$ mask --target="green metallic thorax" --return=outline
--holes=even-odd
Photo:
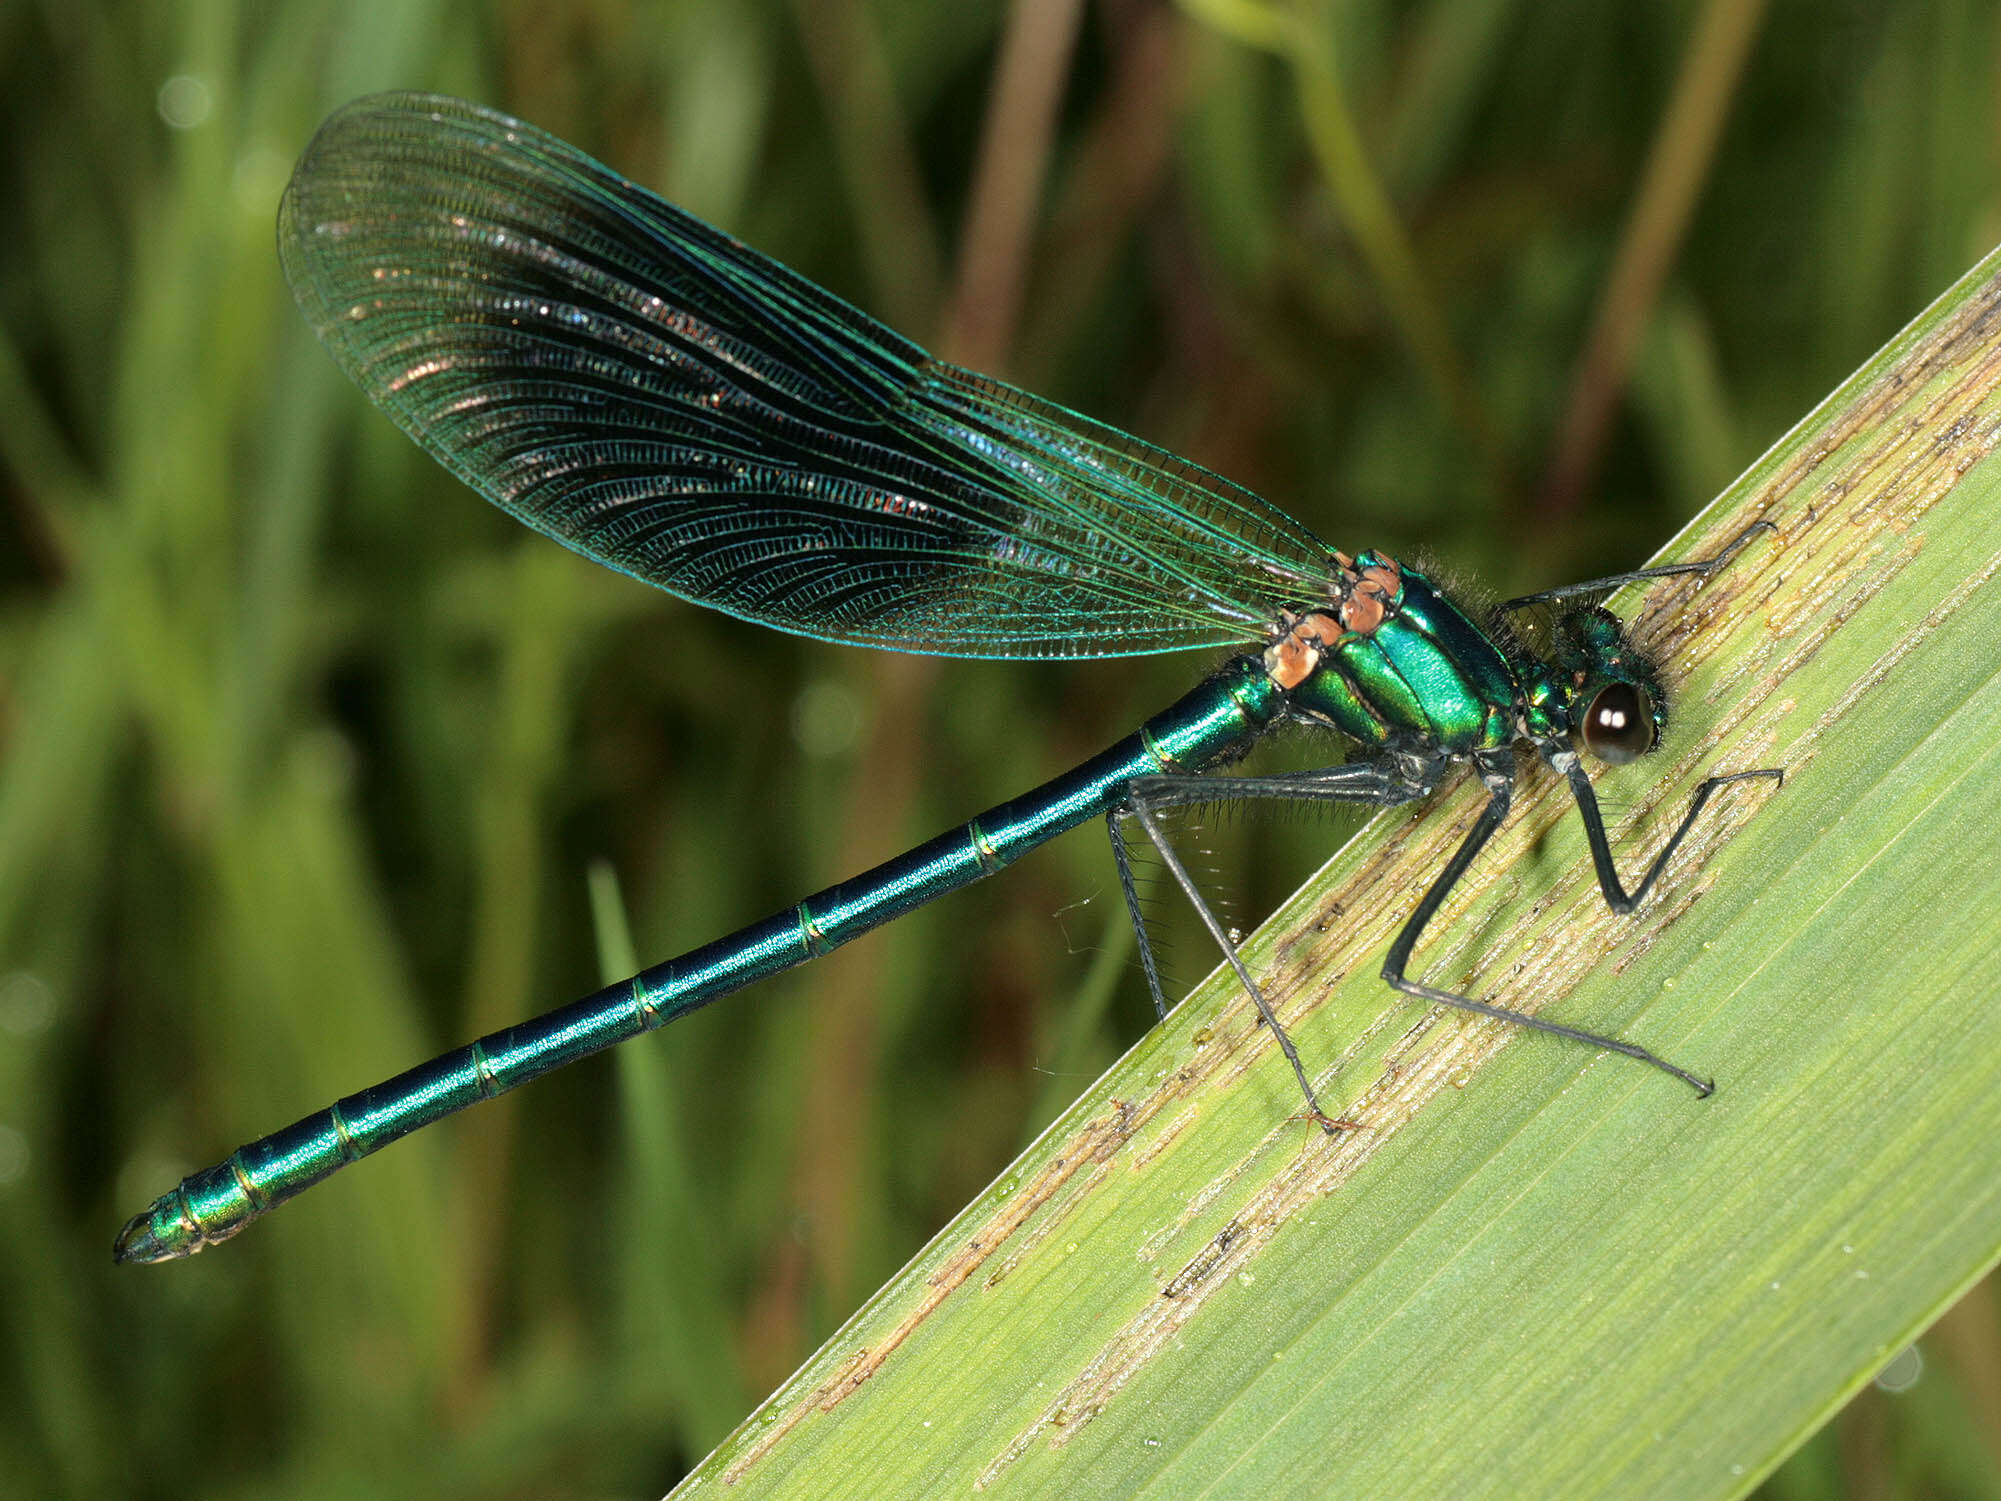
[[[1390,747],[1420,739],[1451,755],[1504,746],[1516,737],[1525,688],[1507,658],[1486,634],[1417,570],[1370,551],[1353,560],[1357,570],[1386,565],[1400,574],[1402,586],[1388,602],[1381,622],[1368,631],[1346,630],[1321,658],[1317,670],[1291,691],[1291,707],[1302,717],[1330,725],[1368,746]]]

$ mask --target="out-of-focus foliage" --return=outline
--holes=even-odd
[[[111,1232],[182,1171],[441,1048],[594,987],[622,915],[643,961],[691,947],[1009,795],[1124,732],[1203,667],[1176,659],[1055,669],[881,660],[754,631],[596,571],[490,513],[365,407],[301,328],[277,273],[271,222],[290,161],[333,103],[381,87],[436,87],[502,106],[556,131],[935,345],[1253,483],[1339,545],[1417,549],[1507,592],[1636,562],[1998,237],[2001,39],[1991,6],[1955,0],[1769,6],[1620,0],[1102,4],[1077,9],[1045,146],[996,79],[1009,26],[1064,38],[1071,6],[845,0],[528,3],[79,3],[0,8],[0,1204],[0,1469],[23,1494],[650,1493],[706,1451],[1148,1021],[1101,842],[1083,833],[840,954],[397,1148],[189,1265],[113,1270]],[[1984,1285],[1931,1336],[1917,1386],[1859,1402],[1770,1484],[1783,1497],[1993,1492],[2001,1405],[2001,1317]],[[1216,828],[1219,862],[1256,870],[1247,908],[1282,892],[1326,829]],[[967,235],[974,204],[1011,170],[1031,185],[1025,241]],[[1631,363],[1592,356],[1602,327],[1633,330]],[[593,909],[585,873],[602,860],[621,885]]]

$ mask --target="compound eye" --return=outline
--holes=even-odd
[[[1586,749],[1601,760],[1613,764],[1629,762],[1651,750],[1655,742],[1656,733],[1650,700],[1644,689],[1628,683],[1615,683],[1602,688],[1593,698],[1581,722],[1581,733]]]

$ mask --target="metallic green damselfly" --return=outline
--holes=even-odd
[[[324,124],[298,165],[279,213],[282,264],[303,312],[340,365],[407,433],[468,484],[522,521],[600,563],[736,617],[823,640],[967,657],[1088,657],[1224,646],[1234,653],[1192,691],[1096,758],[895,859],[679,958],[368,1088],[191,1176],[123,1228],[117,1260],[168,1260],[225,1239],[276,1204],[403,1134],[794,966],[998,869],[1059,832],[1104,817],[1156,1008],[1168,1009],[1140,913],[1121,821],[1131,819],[1151,839],[1280,1044],[1313,1118],[1332,1130],[1297,1051],[1160,829],[1158,813],[1173,805],[1268,797],[1394,806],[1425,797],[1466,764],[1487,789],[1487,806],[1392,942],[1381,974],[1398,991],[1617,1051],[1709,1091],[1709,1083],[1644,1049],[1422,984],[1405,973],[1420,934],[1510,811],[1518,746],[1529,747],[1566,781],[1584,822],[1603,899],[1622,914],[1640,903],[1715,789],[1763,770],[1709,778],[1633,890],[1621,884],[1581,753],[1626,762],[1654,748],[1667,717],[1657,670],[1597,599],[1629,580],[1711,572],[1728,556],[1638,571],[1506,602],[1479,622],[1415,567],[1379,552],[1339,553],[1263,499],[1198,466],[990,378],[944,363],[830,294],[533,127],[456,99],[404,94],[361,99]],[[1351,742],[1347,760],[1305,773],[1256,777],[1215,774],[1286,723],[1331,731]],[[1532,651],[1523,612],[1549,618]]]

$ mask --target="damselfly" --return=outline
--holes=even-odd
[[[118,1235],[120,1262],[190,1255],[405,1133],[779,973],[996,870],[1059,832],[1104,817],[1156,1008],[1168,1010],[1141,918],[1121,820],[1140,827],[1195,907],[1282,1049],[1313,1118],[1331,1129],[1296,1049],[1161,831],[1158,813],[1178,804],[1270,797],[1393,806],[1426,796],[1467,764],[1489,794],[1485,808],[1392,942],[1381,974],[1397,990],[1617,1051],[1709,1091],[1708,1083],[1646,1050],[1420,983],[1406,974],[1418,937],[1510,811],[1517,746],[1529,746],[1567,783],[1584,823],[1603,899],[1622,914],[1642,900],[1714,790],[1761,770],[1707,779],[1636,887],[1621,884],[1581,753],[1620,763],[1652,750],[1667,719],[1657,670],[1596,598],[1630,580],[1710,572],[1726,558],[1652,568],[1508,601],[1479,622],[1415,567],[1378,551],[1344,555],[1256,495],[1175,456],[989,378],[945,363],[833,296],[535,128],[470,104],[430,95],[384,95],[352,103],[324,124],[297,167],[279,213],[283,268],[305,315],[341,366],[398,424],[461,479],[522,521],[605,565],[739,618],[828,641],[967,657],[1089,657],[1225,646],[1235,654],[1179,700],[1087,763],[851,880],[585,999],[435,1059],[245,1147],[165,1194]],[[1261,777],[1213,775],[1285,723],[1336,732],[1352,754],[1318,770]],[[1555,617],[1535,648],[1510,623],[1530,608]]]

